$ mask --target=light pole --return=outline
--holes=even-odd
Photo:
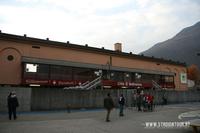
[[[107,77],[110,81],[110,62],[108,60],[107,65],[108,66],[107,73]]]

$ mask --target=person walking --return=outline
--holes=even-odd
[[[149,93],[147,96],[148,110],[149,111],[153,111],[153,104],[154,96]]]
[[[8,109],[9,117],[10,121],[12,118],[12,114],[13,116],[15,121],[17,119],[16,110],[16,109],[19,105],[17,97],[15,92],[13,91],[14,92],[10,92],[7,98]]]
[[[138,111],[142,111],[141,108],[142,100],[142,96],[140,92],[139,91],[137,95],[137,99],[136,102],[137,100],[137,105]]]
[[[108,117],[110,117],[110,113],[111,111],[114,107],[114,103],[112,97],[111,98],[110,93],[108,93],[106,98],[104,100],[104,107],[107,111],[106,120],[106,122],[110,122],[110,118]]]
[[[123,110],[124,108],[125,103],[125,99],[122,93],[120,97],[119,98],[119,102],[118,100],[120,110],[119,115],[120,116],[124,116]]]

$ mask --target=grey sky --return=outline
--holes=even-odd
[[[123,51],[137,53],[141,52],[149,48],[156,43],[166,40],[172,37],[184,28],[192,25],[199,21],[200,21],[200,0],[0,0],[0,28],[3,32],[21,35],[26,34],[31,37],[42,38],[49,38],[52,40],[64,42],[68,41],[82,45],[87,44],[94,47],[104,47],[107,49],[113,49],[113,44],[120,41],[123,45]]]

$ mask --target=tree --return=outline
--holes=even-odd
[[[196,82],[200,79],[200,71],[198,67],[196,67],[198,66],[193,64],[191,65],[187,68],[187,73],[188,79],[193,80]]]

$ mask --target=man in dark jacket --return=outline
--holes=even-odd
[[[120,111],[119,116],[124,116],[123,111],[125,103],[125,99],[122,93],[120,97],[119,98],[119,102],[118,100]]]
[[[114,108],[114,104],[113,100],[110,95],[110,93],[108,93],[106,98],[104,100],[104,108],[106,108],[107,109],[106,122],[109,122],[111,120],[109,118],[111,110]]]
[[[137,100],[137,105],[138,111],[143,111],[141,109],[142,99],[143,99],[141,94],[139,93],[141,92],[138,92],[137,96],[136,100],[137,98],[136,102]]]
[[[7,99],[8,107],[9,118],[11,121],[12,115],[12,113],[15,121],[17,117],[16,114],[16,109],[19,105],[18,100],[16,96],[16,93],[15,92],[11,92],[8,97]]]

